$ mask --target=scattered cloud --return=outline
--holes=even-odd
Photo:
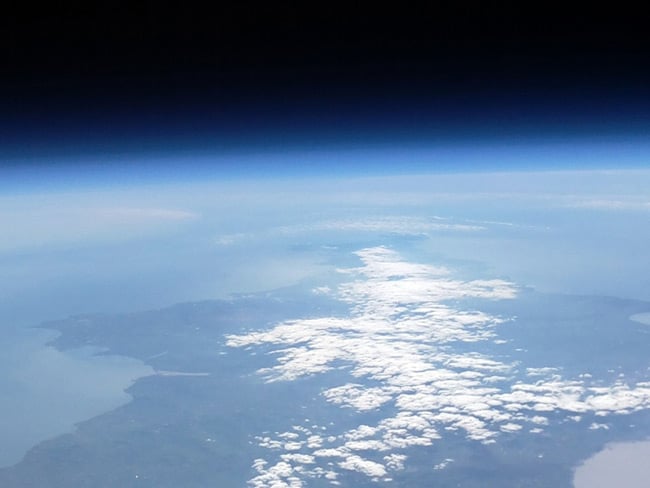
[[[356,471],[376,481],[388,480],[391,472],[399,470],[408,462],[404,450],[411,447],[432,445],[442,437],[442,432],[457,432],[476,442],[493,443],[502,435],[517,435],[521,431],[540,433],[551,420],[550,412],[563,411],[570,420],[586,413],[599,415],[624,414],[650,407],[650,382],[629,385],[621,379],[609,386],[594,386],[587,374],[575,379],[564,379],[556,367],[527,368],[471,350],[471,344],[497,340],[498,327],[507,319],[476,310],[463,310],[452,304],[466,298],[492,300],[515,299],[518,290],[512,283],[498,279],[465,281],[454,279],[447,268],[404,261],[397,253],[385,247],[375,247],[356,252],[362,264],[356,268],[339,270],[352,278],[331,293],[350,305],[350,316],[287,320],[267,330],[227,336],[227,344],[232,347],[271,347],[275,364],[257,371],[269,382],[289,381],[326,372],[345,364],[351,381],[323,390],[324,401],[362,413],[370,411],[380,420],[373,424],[362,424],[351,430],[334,432],[330,425],[326,437],[321,428],[294,426],[292,430],[257,439],[258,445],[268,448],[276,464],[254,463],[258,475],[250,481],[252,486],[295,487],[314,477],[325,477],[336,483],[341,472]],[[434,469],[442,469],[452,460],[445,460]]]

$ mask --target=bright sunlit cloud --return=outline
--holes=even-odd
[[[496,279],[461,281],[453,278],[451,270],[441,267],[408,262],[387,247],[374,247],[356,252],[362,263],[361,267],[339,270],[352,278],[336,290],[336,296],[351,306],[350,316],[298,319],[282,322],[267,330],[227,336],[227,344],[232,347],[270,347],[274,364],[257,371],[268,382],[289,381],[325,373],[343,365],[349,373],[349,381],[322,391],[323,399],[331,404],[357,411],[361,419],[364,412],[371,412],[381,420],[345,431],[311,425],[298,425],[285,432],[257,437],[257,444],[270,450],[269,457],[276,461],[256,460],[254,466],[258,474],[249,482],[253,486],[301,487],[305,479],[324,476],[326,470],[334,480],[344,471],[356,471],[375,481],[387,480],[408,461],[404,449],[432,445],[446,432],[457,432],[470,440],[483,443],[498,442],[499,437],[524,432],[538,434],[563,411],[566,420],[579,422],[587,412],[605,418],[613,414],[627,414],[650,407],[650,381],[629,384],[621,379],[610,385],[592,384],[588,373],[576,378],[563,378],[560,369],[552,366],[529,368],[516,362],[503,359],[509,344],[499,338],[498,329],[510,319],[452,305],[463,299],[505,300],[517,299],[517,287],[510,282]],[[491,341],[504,351],[499,358],[473,351],[471,345]],[[445,469],[445,461],[433,469]]]

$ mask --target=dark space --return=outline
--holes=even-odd
[[[443,137],[461,133],[499,135],[534,133],[646,132],[648,89],[650,78],[649,39],[641,14],[608,8],[560,9],[441,3],[404,8],[361,5],[292,7],[284,4],[221,3],[209,10],[142,2],[124,8],[103,2],[78,8],[52,5],[42,10],[16,6],[5,8],[0,32],[2,136],[0,151],[8,160],[68,153],[183,147],[227,147],[248,144],[328,143],[354,138],[359,142],[371,142],[392,133],[418,138]]]

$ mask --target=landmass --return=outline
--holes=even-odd
[[[322,394],[349,379],[351,365],[344,361],[322,375],[309,375],[290,381],[271,381],[259,372],[275,366],[277,343],[229,348],[226,338],[271,329],[284,320],[350,316],[350,305],[328,295],[297,287],[270,293],[177,305],[159,310],[119,315],[82,315],[44,324],[61,332],[52,344],[63,351],[86,346],[100,348],[103,352],[142,359],[157,373],[140,379],[127,391],[134,399],[127,405],[79,424],[74,432],[46,441],[33,448],[18,465],[0,470],[0,486],[47,488],[67,486],[243,487],[256,473],[256,461],[268,455],[270,449],[258,439],[284,437],[289,450],[307,430],[325,440],[396,413],[390,405],[360,411],[330,402]],[[384,486],[428,486],[434,477],[441,486],[559,487],[572,485],[574,467],[612,441],[637,440],[650,433],[650,416],[646,409],[619,415],[601,415],[597,412],[571,413],[554,411],[534,429],[503,428],[494,444],[467,440],[463,429],[439,429],[440,436],[428,446],[409,446],[384,462],[396,469],[380,483]],[[516,369],[520,379],[557,373],[601,386],[624,380],[633,385],[648,377],[647,353],[650,338],[636,329],[627,318],[648,309],[648,303],[610,298],[551,295],[524,290],[516,300],[482,302],[482,312],[514,318],[500,326],[497,340],[471,344],[476,352],[522,365]],[[334,478],[324,473],[304,481],[304,486],[377,486],[378,478],[369,475],[377,466],[358,462]],[[286,459],[296,465],[312,462],[299,450]],[[474,301],[470,298],[458,301],[457,306],[473,309]]]

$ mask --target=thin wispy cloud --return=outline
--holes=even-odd
[[[599,210],[626,211],[650,211],[650,200],[629,199],[621,198],[594,198],[590,199],[581,199],[573,201],[567,204],[568,207],[577,208]]]
[[[83,211],[97,217],[126,223],[142,221],[179,221],[194,220],[200,217],[198,214],[190,211],[176,209],[147,207],[101,207]]]
[[[273,227],[257,233],[238,232],[218,235],[214,240],[215,244],[219,246],[230,246],[250,242],[256,239],[283,236],[292,236],[319,232],[366,233],[393,234],[407,236],[427,236],[442,232],[474,233],[486,230],[487,227],[476,222],[455,222],[450,219],[436,216],[430,217],[393,216],[389,217],[370,217],[361,218],[346,218],[321,220],[310,223],[289,225]]]
[[[284,234],[291,234],[301,232],[328,231],[348,231],[393,233],[405,235],[424,234],[431,232],[452,231],[458,231],[469,232],[485,230],[485,226],[462,223],[455,223],[443,218],[437,217],[426,218],[402,216],[393,216],[391,217],[373,217],[354,219],[334,219],[296,226],[287,226],[280,229]]]

